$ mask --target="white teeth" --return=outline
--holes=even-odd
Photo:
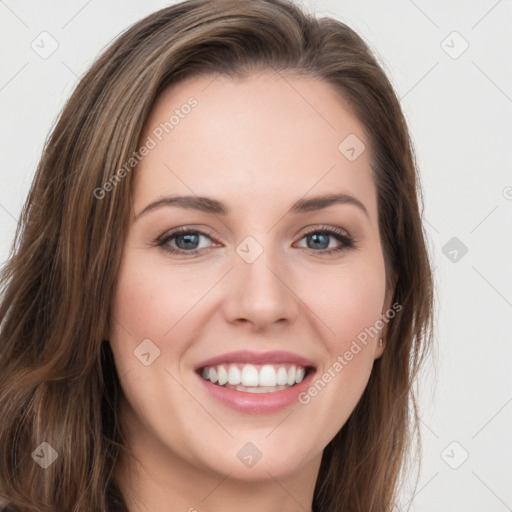
[[[219,365],[217,369],[218,384],[222,386],[223,385],[227,382],[228,382],[228,374],[224,366],[223,365]]]
[[[264,393],[280,391],[289,388],[289,386],[285,385],[278,386],[260,387],[247,387],[240,385],[239,385],[235,387],[236,390],[251,393]]]
[[[203,378],[219,385],[229,387],[243,391],[247,391],[251,388],[260,388],[250,392],[267,392],[267,390],[277,391],[294,385],[300,383],[304,379],[306,371],[304,367],[288,364],[277,365],[269,364],[262,365],[244,364],[240,363],[234,364],[222,364],[204,368],[201,373]]]
[[[248,364],[243,367],[241,374],[241,381],[242,385],[247,386],[259,386],[259,378],[258,371],[255,366],[251,365],[252,364]]]
[[[237,366],[233,365],[230,365],[228,373],[228,383],[231,385],[237,385],[241,383],[241,373]]]
[[[209,370],[209,379],[212,383],[216,383],[217,381],[217,372],[215,368],[213,367],[212,366]]]
[[[277,372],[276,377],[276,384],[279,385],[286,385],[287,383],[288,378],[288,374],[285,367],[280,367]]]
[[[259,379],[258,386],[276,386],[276,372],[274,368],[270,365],[265,365],[260,369],[259,375]]]
[[[296,367],[295,366],[291,366],[288,371],[288,373],[287,384],[291,386],[291,385],[295,384],[296,371]]]

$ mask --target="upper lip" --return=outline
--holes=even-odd
[[[246,350],[238,351],[226,353],[201,362],[194,367],[196,371],[208,366],[213,366],[224,363],[243,363],[254,364],[277,363],[290,363],[305,367],[314,367],[312,361],[304,357],[290,352],[283,351],[253,352]]]

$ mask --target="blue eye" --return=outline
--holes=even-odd
[[[176,253],[183,254],[181,253],[194,254],[204,248],[198,247],[200,240],[202,237],[210,239],[210,236],[200,231],[184,228],[180,228],[170,233],[160,240],[158,241],[158,245],[162,246],[163,249],[171,253]],[[170,244],[171,240],[175,242],[175,248]]]
[[[194,255],[203,250],[211,248],[207,246],[200,247],[200,242],[202,238],[212,240],[211,236],[199,230],[187,228],[180,228],[162,236],[156,241],[156,245],[160,246],[166,251],[172,254],[189,255]],[[313,252],[321,254],[329,254],[355,247],[355,242],[353,238],[339,230],[328,227],[322,227],[313,229],[303,235],[301,239],[308,239],[307,248],[313,250]],[[335,239],[339,244],[334,247],[329,247],[331,239]]]
[[[175,237],[177,241],[176,243],[179,249],[195,249],[195,247],[199,243],[200,235],[193,233],[186,233],[188,234],[183,234],[177,237]],[[182,248],[178,246],[183,245]],[[182,243],[178,243],[180,240]]]
[[[313,229],[304,234],[302,238],[306,238],[310,242],[306,246],[311,249],[321,249],[318,251],[313,251],[322,254],[329,254],[342,251],[351,248],[355,247],[355,240],[350,236],[335,228],[323,226],[323,227]],[[329,248],[330,240],[328,240],[333,238],[339,242],[338,246]]]

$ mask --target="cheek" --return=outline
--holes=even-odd
[[[380,337],[380,333],[376,326],[382,312],[385,293],[385,277],[384,266],[377,261],[372,264],[368,264],[341,269],[334,274],[331,268],[325,278],[319,277],[315,282],[320,286],[302,296],[309,296],[308,306],[321,318],[323,326],[328,326],[321,331],[328,333],[322,338],[324,358],[316,376],[317,385],[304,399],[302,404],[314,399],[320,416],[322,411],[326,418],[330,414],[337,418],[334,424],[342,426],[366,387],[373,366],[375,354],[374,350]],[[316,400],[316,395],[322,395],[322,400]]]
[[[362,332],[374,325],[382,312],[385,294],[385,274],[383,265],[376,262],[372,264],[339,268],[335,271],[331,268],[323,274],[317,273],[314,280],[315,286],[305,284],[301,294],[312,311],[316,313],[326,327],[326,332],[331,334],[325,337],[330,346],[329,353],[338,352],[348,346]]]
[[[365,272],[348,272],[338,275],[338,279],[326,280],[321,294],[318,290],[311,298],[313,302],[307,303],[329,328],[329,334],[322,338],[324,356],[310,387],[299,396],[299,402],[304,406],[306,414],[315,419],[306,426],[306,436],[315,436],[321,446],[325,446],[346,422],[360,399],[367,385],[374,364],[374,349],[378,341],[379,335],[371,332],[382,310],[385,291],[384,274],[378,271],[378,264],[376,270],[372,270],[368,267]]]
[[[210,281],[214,282],[211,275],[209,279],[207,273],[194,269],[194,277],[191,279],[191,271],[184,265],[171,268],[150,258],[144,259],[132,251],[126,258],[121,266],[113,301],[112,313],[115,320],[113,327],[125,337],[127,331],[134,340],[140,340],[147,338],[163,339],[171,330],[175,332],[184,328],[188,322],[180,322],[198,302],[207,291]]]

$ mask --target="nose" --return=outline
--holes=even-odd
[[[231,323],[246,324],[251,325],[256,331],[264,330],[274,325],[285,325],[293,323],[296,319],[298,314],[299,300],[293,290],[292,273],[281,255],[265,247],[260,255],[253,261],[249,263],[236,252],[234,254],[234,268],[229,274],[229,280],[225,283],[226,291],[223,303],[223,310],[226,320]]]

